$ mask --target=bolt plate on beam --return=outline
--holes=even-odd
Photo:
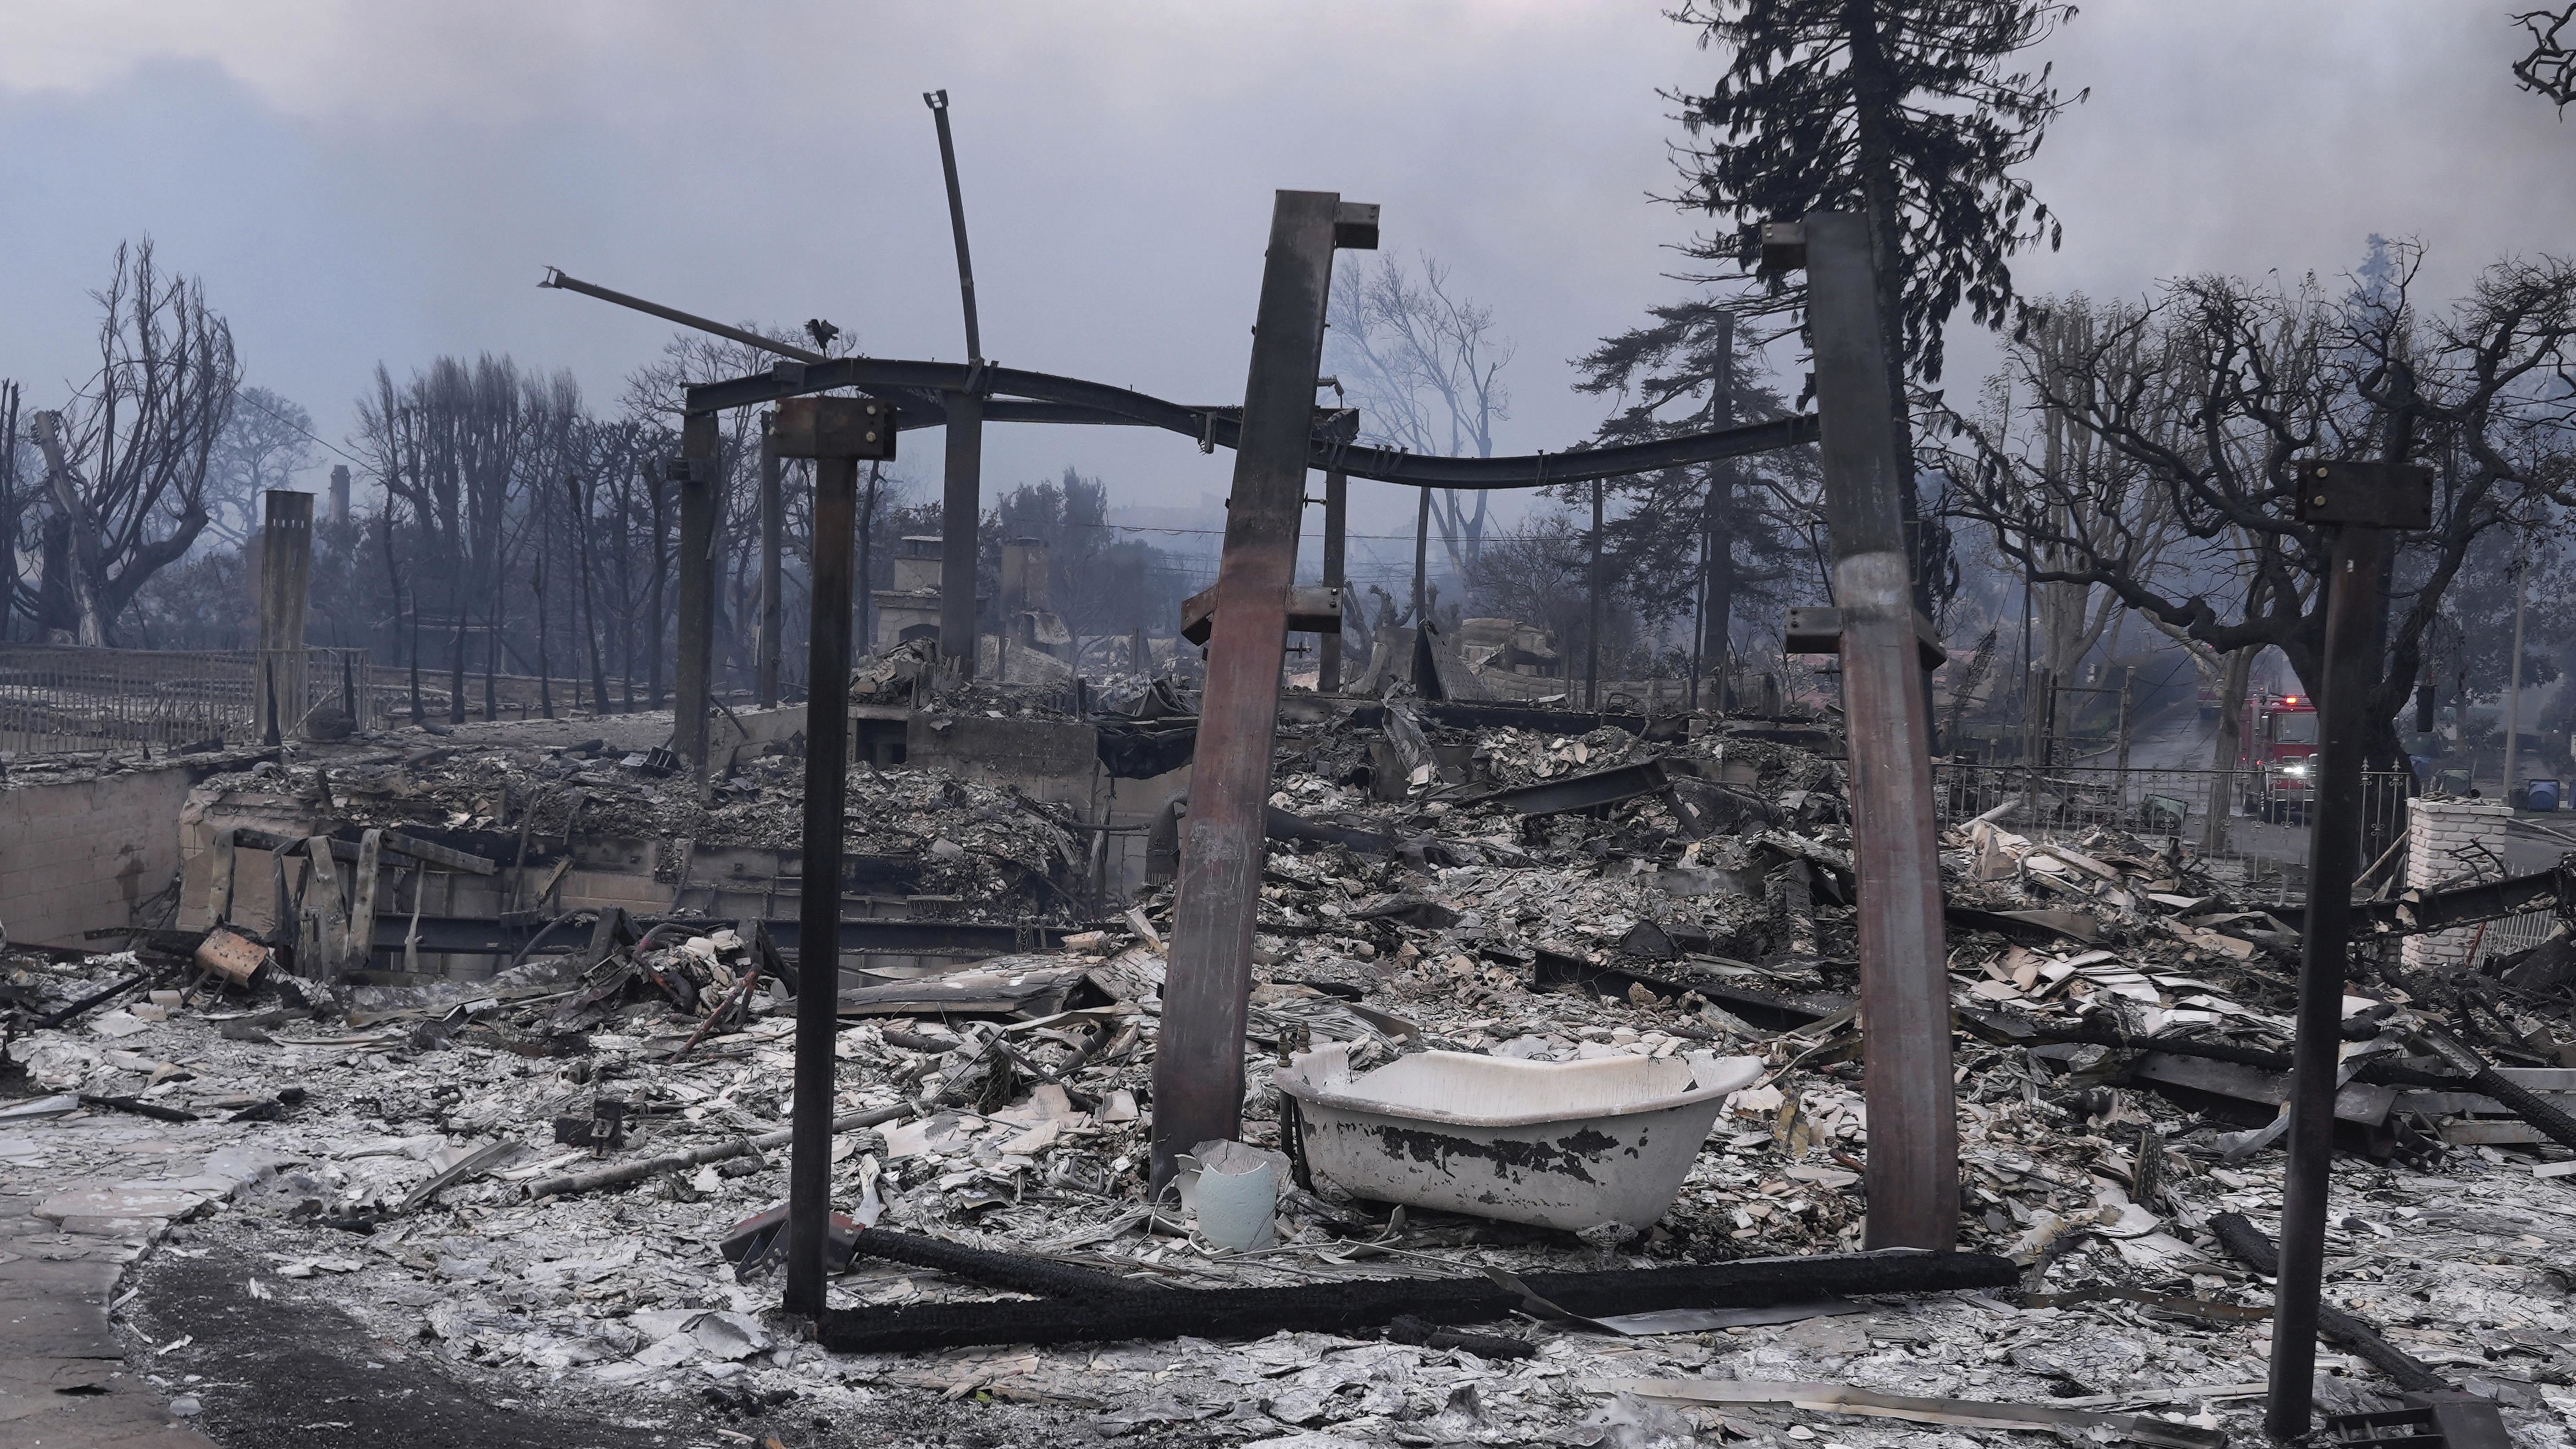
[[[817,396],[786,398],[778,403],[773,434],[775,453],[784,458],[890,460],[896,456],[897,419],[893,405],[876,399]]]
[[[2414,531],[2430,529],[2433,519],[2432,475],[2429,469],[2415,465],[2354,461],[2312,461],[2298,466],[2297,514],[2304,522]]]
[[[1288,591],[1286,630],[1291,633],[1307,632],[1339,635],[1342,625],[1341,600],[1339,589],[1317,586],[1295,586]],[[1182,638],[1193,645],[1204,645],[1211,635],[1216,590],[1213,586],[1184,600],[1180,613]]]

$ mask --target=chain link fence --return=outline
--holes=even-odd
[[[254,742],[266,683],[259,651],[163,651],[12,643],[0,644],[0,750],[21,756],[139,749],[146,744],[163,751],[215,738],[237,745]],[[281,731],[291,737],[322,708],[340,709],[345,695],[357,701],[355,728],[369,728],[378,720],[371,661],[363,649],[309,648],[301,670],[279,670]]]
[[[2303,898],[2310,837],[2306,781],[2263,772],[2004,764],[1943,764],[1935,767],[1937,805],[1943,825],[1958,825],[1993,812],[2004,828],[2038,839],[2070,842],[2091,830],[2107,828],[2149,839],[2178,837],[2183,848],[2224,881],[2274,892],[2283,901]],[[2364,776],[2365,840],[2392,842],[2403,838],[2411,784],[2403,772],[2369,772]]]

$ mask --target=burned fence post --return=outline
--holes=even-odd
[[[681,457],[673,463],[671,476],[679,485],[679,535],[677,553],[677,641],[673,749],[702,781],[707,764],[708,722],[712,702],[713,560],[717,500],[718,422],[716,412],[691,409],[683,420]]]
[[[2266,1427],[2277,1438],[2305,1436],[2310,1421],[2341,1039],[2342,1004],[2351,936],[2351,898],[2364,831],[2363,772],[2369,701],[2379,668],[2376,621],[2391,529],[2425,529],[2432,519],[2430,472],[2398,463],[2311,462],[2299,468],[2298,515],[2331,534],[2323,678],[2318,688],[2319,734],[2311,820],[2309,899],[2302,930],[2303,941]]]
[[[825,1307],[825,1250],[828,1231],[844,814],[847,780],[857,462],[895,456],[895,414],[890,404],[862,398],[800,397],[780,402],[773,438],[779,456],[814,459],[811,599],[797,989],[785,1309],[818,1317]]]
[[[1956,1243],[1959,1190],[1949,999],[1927,705],[1899,488],[1895,419],[1866,222],[1855,213],[1813,212],[1799,224],[1770,224],[1764,234],[1769,262],[1807,269],[1824,485],[1838,615],[1853,808],[1869,1145],[1866,1161],[1866,1247],[1950,1250]]]
[[[1348,474],[1337,469],[1325,473],[1324,532],[1322,548],[1322,585],[1338,594],[1345,586]],[[1331,694],[1341,689],[1343,638],[1338,629],[1321,635],[1317,692]]]
[[[1153,1082],[1152,1181],[1169,1180],[1175,1157],[1207,1139],[1232,1139],[1240,1132],[1245,1017],[1279,692],[1333,252],[1338,247],[1375,248],[1377,207],[1341,201],[1335,193],[1280,191],[1276,197],[1246,388],[1243,421],[1215,599],[1189,817],[1185,827],[1162,1029]]]
[[[274,489],[266,492],[260,562],[260,653],[263,687],[253,692],[257,732],[264,741],[274,743],[293,730],[304,707],[306,675],[304,640],[312,559],[313,494]]]

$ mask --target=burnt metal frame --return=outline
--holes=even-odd
[[[2364,824],[2363,773],[2369,699],[2379,667],[2379,619],[2391,530],[2428,528],[2432,509],[2431,474],[2424,468],[2386,463],[2311,462],[2301,467],[2297,514],[2330,534],[2324,662],[2311,824],[2309,900],[2303,924],[2289,1125],[2265,1427],[2276,1439],[2302,1438],[2310,1428],[2336,1095],[2340,1086],[2341,1020],[2353,922],[2351,891],[2359,870]]]
[[[896,441],[891,405],[874,399],[807,397],[782,402],[772,437],[778,455],[814,458],[811,602],[799,921],[800,939],[820,942],[839,928],[847,779],[857,467],[861,458],[892,459]],[[838,956],[799,955],[787,1247],[784,1306],[790,1312],[818,1318],[824,1310],[838,998]]]

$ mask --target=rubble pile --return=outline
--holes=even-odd
[[[2175,838],[2103,828],[2063,841],[2002,811],[1945,833],[1966,1249],[2010,1259],[2017,1287],[1944,1296],[1846,1296],[1659,1331],[1530,1307],[1467,1335],[1416,1322],[1254,1338],[831,1354],[778,1315],[774,1208],[785,1199],[791,984],[747,926],[687,921],[530,963],[441,999],[164,979],[143,996],[38,1030],[28,1024],[136,972],[133,955],[14,970],[10,1058],[49,1109],[0,1108],[0,1160],[54,1186],[117,1182],[170,1195],[170,1240],[251,1264],[250,1291],[321,1296],[384,1339],[416,1341],[482,1391],[801,1445],[815,1422],[853,1422],[895,1400],[982,1407],[999,1434],[1261,1444],[2001,1443],[1970,1402],[1912,1419],[1831,1414],[1816,1389],[2131,1415],[2141,1443],[2254,1436],[2269,1335],[2266,1280],[2221,1240],[2225,1214],[2275,1219],[2297,929],[2278,908],[2234,901]],[[1332,726],[1281,757],[1270,804],[1302,828],[1268,844],[1255,945],[1241,1148],[1281,1167],[1267,1246],[1225,1247],[1193,1204],[1150,1192],[1147,1142],[1171,890],[1158,886],[1049,952],[843,989],[831,1192],[852,1247],[832,1304],[862,1316],[933,1304],[1032,1304],[1043,1291],[934,1267],[923,1238],[1136,1291],[1572,1273],[1846,1252],[1860,1246],[1866,1147],[1850,825],[1841,764],[1826,751],[1712,722],[1658,742],[1624,731],[1455,730],[1390,708],[1385,727]],[[2576,1444],[2576,1166],[2567,1147],[2469,1086],[2454,1047],[2565,1107],[2567,994],[2381,974],[2347,999],[2350,1139],[2336,1160],[2327,1295],[2426,1367],[2500,1404],[2520,1443]],[[1275,1075],[1313,1051],[1345,1051],[1356,1073],[1435,1051],[1544,1063],[1753,1058],[1660,1219],[1577,1233],[1350,1198],[1311,1178]],[[609,758],[497,750],[250,773],[240,787],[322,794],[348,823],[568,834],[572,823],[736,843],[794,842],[797,760],[756,759],[707,806]],[[1063,881],[1081,857],[1056,808],[917,770],[852,773],[851,850],[930,856],[969,901],[1000,899],[1021,872]],[[1518,791],[1654,762],[1661,778],[1607,804],[1541,813]],[[2390,1386],[2366,1361],[2324,1354],[2327,1409],[2384,1407]],[[1394,791],[1382,768],[1409,728],[1426,750]],[[216,1152],[258,1164],[238,1182],[196,1168]]]
[[[579,747],[556,751],[491,746],[374,752],[346,760],[290,765],[269,761],[207,780],[205,791],[279,794],[308,803],[334,834],[372,828],[422,828],[506,863],[589,835],[795,851],[802,840],[803,760],[790,752],[746,758],[700,802],[686,782],[644,753],[618,757]],[[995,788],[921,770],[876,770],[862,762],[849,778],[844,828],[847,853],[898,868],[916,896],[952,898],[965,914],[1031,916],[1071,921],[1086,867],[1084,851],[1065,828],[1076,819],[1071,808],[1037,801],[1011,788]],[[679,865],[676,852],[656,862],[657,879],[672,881]]]

